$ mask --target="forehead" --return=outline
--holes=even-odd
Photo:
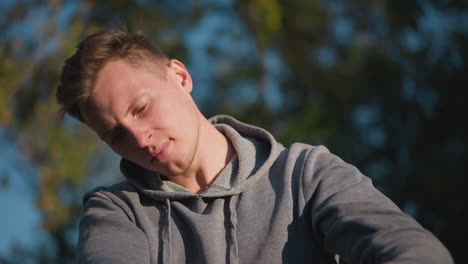
[[[93,90],[89,100],[101,110],[112,111],[113,105],[118,104],[125,103],[143,92],[153,90],[161,86],[163,80],[158,73],[151,71],[146,67],[138,67],[127,63],[121,60],[116,60],[107,63],[100,71]]]
[[[107,63],[101,70],[98,75],[94,88],[88,101],[80,106],[82,112],[86,123],[99,134],[103,131],[112,126],[117,122],[125,117],[125,112],[135,99],[139,98],[142,94],[149,93],[162,86],[162,79],[158,74],[145,69],[140,69],[121,60],[115,60]]]
[[[131,92],[131,89],[129,89],[139,81],[139,75],[141,75],[141,70],[139,70],[135,67],[121,60],[114,60],[105,64],[103,68],[99,72],[90,99],[90,101],[98,105],[102,104],[101,103],[109,101],[108,99],[115,99],[114,97],[124,92]]]

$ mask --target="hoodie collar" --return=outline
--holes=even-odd
[[[237,155],[223,170],[207,190],[200,194],[194,194],[183,187],[168,180],[164,180],[164,178],[127,160],[122,159],[120,165],[121,171],[128,181],[149,197],[158,200],[163,200],[167,199],[176,200],[199,196],[206,197],[211,197],[228,196],[240,193],[250,188],[258,179],[264,175],[272,165],[283,148],[283,146],[276,142],[272,135],[263,129],[243,123],[229,116],[223,115],[219,115],[210,119],[210,122],[231,141],[236,151]]]

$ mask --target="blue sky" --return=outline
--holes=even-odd
[[[4,129],[0,129],[0,157],[0,178],[4,185],[0,190],[0,209],[2,213],[0,229],[0,255],[5,255],[8,251],[11,244],[16,243],[29,247],[33,246],[39,242],[43,243],[46,235],[42,230],[40,225],[41,220],[38,210],[35,205],[37,190],[33,187],[37,185],[37,174],[35,169],[19,150],[14,137],[9,132]]]

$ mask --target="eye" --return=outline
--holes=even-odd
[[[147,104],[144,104],[136,108],[135,113],[134,111],[134,115],[140,115],[146,110]]]

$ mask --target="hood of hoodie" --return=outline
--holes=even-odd
[[[203,192],[199,194],[192,193],[183,187],[168,180],[163,176],[143,168],[125,159],[121,159],[120,168],[123,174],[128,181],[147,196],[159,201],[168,200],[177,200],[195,197],[219,197],[236,195],[249,189],[256,183],[259,178],[265,176],[279,154],[284,148],[281,144],[277,143],[271,134],[264,129],[243,123],[231,117],[223,115],[219,115],[213,117],[209,120],[219,131],[225,135],[234,147],[236,151],[235,158],[229,162],[223,170],[209,187]]]

